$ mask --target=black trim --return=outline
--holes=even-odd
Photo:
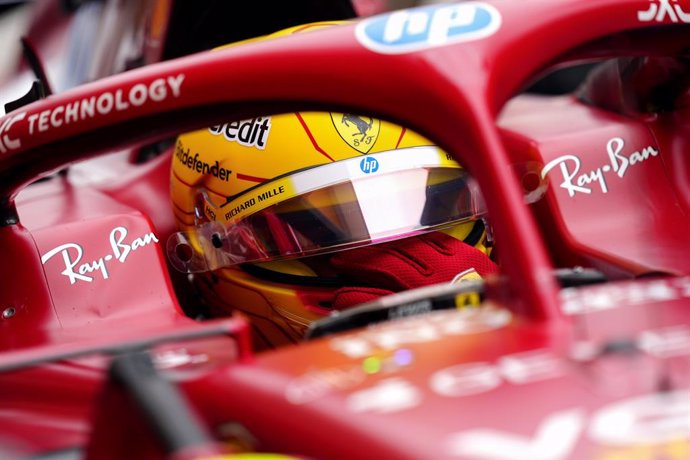
[[[45,97],[50,96],[53,92],[48,80],[43,64],[34,49],[26,38],[22,37],[20,41],[21,42],[23,55],[36,77],[43,86]]]
[[[480,243],[484,234],[486,228],[483,219],[478,219],[480,220],[475,221],[474,225],[472,229],[463,242],[471,246],[475,246]]]
[[[486,293],[484,279],[475,281],[464,281],[458,284],[440,284],[423,287],[394,294],[366,303],[344,311],[336,311],[326,318],[312,322],[307,331],[305,338],[312,339],[364,327],[368,325],[388,321],[395,318],[414,316],[438,310],[457,308],[457,295],[475,293],[479,296],[480,304],[484,300]],[[555,270],[554,275],[562,288],[574,287],[601,283],[606,281],[606,277],[602,273],[592,269],[579,268]]]
[[[483,280],[467,281],[457,284],[440,284],[423,287],[386,296],[347,310],[334,312],[328,317],[312,322],[307,330],[304,338],[308,340],[364,327],[369,325],[388,321],[392,319],[414,316],[439,310],[457,309],[457,295],[476,293],[482,302],[485,294],[485,285]]]
[[[75,12],[85,4],[88,3],[98,1],[103,1],[101,0],[62,0],[59,2],[63,12],[70,14]]]
[[[137,352],[119,356],[113,359],[110,368],[109,374],[113,382],[123,386],[134,401],[142,414],[155,430],[156,434],[165,447],[167,454],[173,454],[191,446],[195,446],[211,444],[212,440],[207,432],[194,415],[187,401],[177,387],[158,373],[155,368],[149,354],[144,352]]]
[[[5,227],[18,224],[19,222],[19,217],[17,212],[16,205],[13,200],[11,202],[6,198],[0,200],[0,227]]]
[[[32,84],[28,92],[21,97],[5,104],[5,113],[7,114],[21,107],[51,95],[52,91],[44,68],[34,49],[26,38],[22,37],[20,41],[22,46],[23,57],[29,65],[37,79]]]
[[[52,451],[35,454],[31,456],[24,459],[25,460],[83,460],[85,456],[84,448],[80,447],[74,447],[72,448],[68,448]]]
[[[594,269],[579,267],[574,268],[568,268],[556,269],[554,274],[559,283],[562,288],[576,287],[603,283],[608,281],[606,275],[599,271]]]
[[[290,27],[312,22],[340,20],[354,18],[356,13],[350,0],[294,0],[287,2],[207,0],[185,1],[178,0],[173,2],[163,53],[163,59],[167,60],[242,40],[272,33]]]
[[[22,107],[31,103],[42,99],[46,97],[46,92],[43,84],[39,80],[35,80],[27,93],[15,100],[5,103],[4,107],[6,115]]]

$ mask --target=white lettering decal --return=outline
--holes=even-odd
[[[168,76],[167,79],[168,84],[170,87],[175,98],[179,97],[181,93],[180,90],[183,80],[184,82],[185,74],[180,74],[176,76]]]
[[[78,281],[92,282],[95,277],[90,275],[99,271],[103,280],[109,279],[108,263],[114,260],[124,264],[131,252],[159,241],[153,233],[149,233],[141,237],[137,237],[131,243],[125,242],[129,231],[124,227],[116,227],[110,232],[109,239],[112,253],[91,261],[82,262],[84,252],[81,246],[75,243],[67,243],[54,248],[43,255],[41,260],[44,265],[57,254],[61,254],[65,269],[60,273],[68,278],[72,286]]]
[[[568,458],[574,447],[585,425],[585,413],[580,409],[572,409],[555,413],[545,418],[538,427],[534,436],[529,438],[501,431],[489,429],[478,429],[470,430],[453,435],[450,440],[450,451],[453,455],[487,459],[514,460],[528,459],[535,460],[556,460]]]
[[[462,8],[462,4],[458,6],[461,8],[439,8],[432,17],[427,41],[429,45],[441,45],[448,41],[450,31],[456,28],[467,27],[474,23],[477,12],[477,8]]]
[[[504,380],[517,385],[557,378],[565,374],[565,367],[562,360],[548,351],[540,349],[503,356],[494,365],[483,362],[466,363],[453,366],[440,370],[433,374],[430,380],[430,386],[437,394],[448,397],[459,397],[487,392],[499,386]]]
[[[366,412],[383,413],[391,413],[412,408],[420,404],[422,399],[421,391],[408,381],[400,378],[389,378],[381,381],[373,387],[358,391],[351,394],[346,401],[349,410],[356,413]]]
[[[690,329],[686,326],[675,326],[667,328],[651,331],[645,331],[639,337],[638,346],[649,355],[659,358],[669,358],[679,356],[686,356],[690,355]]]
[[[115,110],[120,111],[126,110],[133,106],[141,106],[148,101],[161,102],[168,98],[170,94],[176,98],[180,96],[182,83],[185,77],[184,73],[179,75],[156,79],[147,85],[143,83],[137,83],[128,90],[118,89],[113,92],[104,92],[96,96],[92,96],[29,115],[27,119],[29,124],[29,134],[33,135],[37,132],[45,132],[51,129],[89,119],[99,115],[107,115]],[[9,150],[18,148],[21,144],[18,140],[12,139],[7,136],[1,136],[5,132],[16,122],[24,118],[27,113],[22,113],[6,119],[0,126],[0,153],[5,153]]]
[[[65,269],[60,273],[62,274],[70,279],[70,284],[75,284],[77,280],[91,282],[93,278],[85,276],[83,273],[75,273],[74,268],[81,259],[83,254],[83,249],[78,245],[74,243],[67,243],[53,249],[42,256],[42,263],[44,264],[56,254],[61,253],[65,267]],[[70,249],[74,249],[76,253],[73,260],[70,255]],[[107,272],[103,274],[104,278],[107,278]],[[82,269],[77,271],[82,272]]]
[[[506,380],[514,384],[525,384],[533,382],[556,378],[565,374],[565,366],[562,360],[546,350],[532,350],[527,352],[517,353],[501,357],[497,362],[497,366],[501,374]]]
[[[29,133],[32,134],[33,134],[34,130],[34,123],[38,117],[38,115],[37,114],[33,114],[28,117],[29,127]]]
[[[58,106],[51,114],[50,121],[52,126],[58,127],[62,125],[63,122],[61,118],[60,118],[62,113],[64,112],[64,107],[62,106]]]
[[[409,11],[404,10],[395,12],[390,15],[384,31],[383,40],[388,43],[396,42],[402,38],[405,33],[405,26],[407,26],[407,33],[411,35],[418,35],[426,30],[429,18],[427,13],[423,12],[417,12],[413,10]]]
[[[486,392],[498,387],[502,381],[498,371],[495,367],[488,363],[469,363],[457,365],[438,371],[432,375],[430,382],[430,386],[437,394],[448,397],[459,397],[482,393]]]
[[[677,390],[669,393],[658,393],[630,399],[602,408],[594,416],[589,429],[589,434],[592,439],[604,445],[621,446],[660,444],[678,439],[690,439],[690,390]]]
[[[223,134],[226,140],[250,147],[255,147],[261,150],[265,149],[271,129],[271,117],[260,117],[249,120],[235,121],[221,125],[217,125],[209,128],[210,134],[217,135]]]
[[[119,89],[118,89],[115,94],[115,107],[117,111],[121,111],[125,110],[130,106],[129,103],[123,100],[123,90]]]
[[[608,193],[609,189],[607,183],[606,174],[613,171],[620,180],[624,177],[629,167],[643,162],[658,155],[658,150],[651,145],[644,148],[640,151],[633,152],[626,156],[623,152],[625,142],[621,137],[611,138],[606,147],[609,163],[589,171],[581,172],[581,160],[577,156],[569,154],[558,157],[545,165],[540,176],[544,179],[550,171],[558,166],[563,180],[558,186],[568,191],[569,198],[578,193],[591,194],[592,190],[591,184],[597,184],[602,193]]]
[[[79,103],[68,103],[66,107],[65,114],[65,124],[74,123],[78,121],[78,113]]]
[[[138,84],[133,86],[130,90],[129,94],[129,98],[131,102],[134,106],[139,106],[143,105],[146,99],[147,90],[145,84]]]
[[[101,94],[97,99],[96,104],[96,108],[98,112],[102,115],[108,114],[112,109],[114,105],[114,96],[110,93],[106,92]]]
[[[686,23],[690,23],[690,13],[686,13],[678,3],[674,0],[671,0],[674,2],[673,7],[669,2],[669,0],[657,0],[658,4],[653,0],[649,0],[652,1],[647,10],[639,10],[637,13],[638,20],[642,22],[663,22],[667,16],[673,24],[679,22]]]
[[[209,356],[202,353],[191,353],[186,349],[182,348],[177,350],[170,350],[154,353],[152,358],[157,368],[164,369],[169,369],[182,366],[191,365],[208,362],[209,360]]]
[[[4,122],[0,126],[0,153],[6,153],[10,150],[15,150],[21,147],[21,143],[19,139],[11,138],[7,133],[15,123],[25,118],[27,112],[22,112],[6,118]],[[28,118],[31,124],[31,117]]]
[[[40,113],[38,122],[38,127],[40,132],[47,131],[49,128],[49,120],[50,110],[45,110]]]
[[[401,10],[364,21],[356,29],[356,36],[362,45],[377,52],[398,54],[456,42],[482,39],[495,33],[499,28],[502,21],[500,12],[494,7],[482,2],[473,1],[455,5],[434,5],[406,10]]]
[[[690,439],[690,390],[675,390],[644,395],[627,399],[602,407],[589,417],[582,407],[559,411],[548,415],[541,423],[531,439],[513,433],[491,429],[472,429],[453,434],[448,439],[448,450],[451,455],[475,458],[502,460],[528,459],[533,460],[557,460],[572,458],[578,439],[585,437],[597,445],[617,448],[657,446]],[[624,455],[625,451],[615,458],[643,458]],[[672,455],[660,455],[659,458],[679,458]],[[653,455],[656,451],[644,450]]]
[[[566,314],[573,315],[627,306],[662,302],[690,297],[690,292],[687,288],[688,278],[677,278],[676,279],[643,281],[620,284],[609,284],[598,286],[594,286],[585,290],[580,290],[573,288],[568,288],[561,291],[560,295],[562,311]]]
[[[125,261],[131,249],[129,245],[123,243],[124,239],[127,234],[127,230],[123,227],[116,227],[111,233],[109,238],[111,246],[113,250],[113,254],[116,259],[121,262]]]
[[[331,348],[353,358],[365,357],[377,350],[384,349],[391,349],[408,344],[435,341],[447,336],[463,335],[477,333],[499,328],[509,323],[511,318],[510,313],[504,310],[490,309],[465,309],[459,311],[453,310],[434,312],[426,314],[423,319],[416,317],[401,318],[391,322],[373,326],[361,332],[336,337],[330,341]]]
[[[165,81],[162,79],[156,79],[151,83],[150,88],[150,96],[152,100],[159,102],[165,99],[167,95],[165,85]]]
[[[95,115],[95,104],[96,98],[92,97],[88,99],[83,99],[81,102],[81,107],[80,116],[83,121],[87,116],[92,119]]]

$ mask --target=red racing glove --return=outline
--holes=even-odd
[[[354,286],[341,288],[334,294],[333,309],[343,309],[390,294],[401,291],[444,282],[451,282],[459,274],[474,271],[482,277],[498,272],[498,267],[488,256],[478,249],[441,232],[433,232],[425,234],[386,243],[343,251],[334,255],[331,259],[331,264],[338,274],[353,282]]]

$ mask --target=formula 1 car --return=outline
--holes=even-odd
[[[37,101],[12,103],[0,123],[1,248],[3,253],[0,334],[0,450],[3,458],[262,458],[474,458],[493,459],[638,458],[687,458],[690,452],[690,279],[688,275],[686,127],[690,5],[667,0],[511,1],[462,2],[402,10],[337,26],[205,52],[114,75]],[[195,318],[185,293],[187,276],[171,270],[163,248],[176,229],[169,200],[171,139],[183,132],[255,117],[313,109],[367,115],[395,122],[423,134],[466,167],[482,189],[501,273],[481,281],[431,286],[384,297],[311,323],[305,340],[272,351],[252,352],[249,319],[240,312],[224,318]],[[521,92],[550,68],[582,62],[598,63],[576,93],[549,98]]]
[[[358,13],[366,13],[382,8],[376,6],[377,0],[367,2],[368,7],[349,0],[335,0],[328,2],[301,0],[277,4],[260,1],[248,2],[219,2],[212,0],[203,0],[194,3],[172,0],[146,0],[138,2],[121,2],[113,0],[50,0],[35,2],[17,0],[2,3],[0,11],[7,10],[8,19],[3,21],[2,26],[22,32],[21,39],[6,31],[2,34],[7,46],[4,61],[9,68],[0,70],[0,82],[3,86],[3,93],[0,98],[2,104],[20,97],[32,83],[34,76],[30,67],[39,61],[46,92],[60,92],[92,80],[153,63],[174,58],[309,22],[350,19]]]

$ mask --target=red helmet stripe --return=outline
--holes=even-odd
[[[406,128],[404,127],[402,127],[401,132],[395,147],[397,149],[402,141],[403,138],[406,132]]]
[[[300,113],[296,112],[295,114],[316,150],[326,157],[331,161],[336,161],[318,145],[310,130]]]

